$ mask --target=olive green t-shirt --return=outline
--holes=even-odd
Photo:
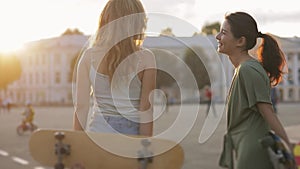
[[[269,127],[258,110],[256,104],[260,102],[269,103],[271,104],[270,91],[270,80],[261,64],[256,59],[251,59],[244,62],[238,67],[236,69],[228,96],[227,109],[227,133],[224,138],[224,148],[221,156],[220,163],[221,166],[232,168],[232,162],[233,160],[232,151],[235,151],[236,166],[240,169],[267,169],[271,167],[267,152],[260,144],[258,140],[268,133]]]
[[[259,62],[253,59],[241,63],[243,64],[236,68],[233,82],[232,83],[232,88],[229,94],[228,102],[227,117],[228,127],[227,125],[229,131],[244,130],[249,126],[245,126],[245,122],[249,121],[249,117],[256,115],[261,116],[256,106],[257,102],[263,102],[272,104],[270,94],[270,81],[265,71]]]

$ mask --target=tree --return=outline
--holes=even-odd
[[[175,37],[175,35],[173,33],[171,28],[170,27],[166,27],[168,28],[162,30],[160,34],[160,36],[164,35],[165,36],[170,36]]]
[[[7,55],[0,55],[0,89],[6,89],[7,85],[8,85],[16,80],[17,80],[20,78],[22,70],[21,69],[21,65],[20,61],[15,55],[11,54]]]
[[[220,22],[214,22],[210,24],[208,23],[207,23],[203,26],[201,30],[202,34],[209,35],[216,35],[220,30],[220,26],[221,26]]]
[[[191,70],[195,78],[199,89],[202,89],[205,85],[209,85],[210,83],[210,79],[208,73],[206,69],[209,65],[207,64],[209,59],[205,52],[204,52],[203,48],[199,47],[193,47],[191,48],[187,48],[185,52],[184,59],[184,61],[188,66]],[[204,67],[204,63],[206,64]]]
[[[166,72],[166,70],[157,70],[156,85],[159,88],[165,87],[169,87],[175,84],[176,82],[175,80],[170,73],[178,71],[175,65],[177,64],[177,60],[171,58],[175,58],[173,56],[162,50],[158,49],[150,49],[156,57],[156,64],[158,68],[163,69],[167,67],[170,72]]]
[[[84,34],[80,31],[78,30],[80,29],[74,28],[76,29],[71,29],[70,28],[66,29],[66,31],[60,36],[71,35],[82,35]]]

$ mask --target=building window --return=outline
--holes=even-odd
[[[288,71],[288,80],[289,84],[294,84],[293,79],[293,73],[291,68],[289,68]]]
[[[39,57],[40,56],[36,55],[35,60],[35,64],[38,65],[39,65]]]
[[[73,72],[71,71],[67,74],[69,74],[68,77],[68,82],[71,83],[73,79]]]
[[[298,83],[300,83],[300,68],[298,68]]]
[[[54,63],[58,65],[61,64],[61,59],[60,55],[56,54],[54,56]]]
[[[55,75],[55,83],[58,84],[62,81],[61,80],[60,74],[61,76],[60,72],[56,72]]]
[[[42,55],[41,54],[42,64],[43,65],[47,64],[46,63],[46,56]]]
[[[72,92],[69,92],[68,95],[68,101],[72,101],[73,97]]]
[[[289,89],[288,95],[290,100],[293,100],[294,96],[294,92],[293,89]]]
[[[300,88],[298,88],[298,100],[296,101],[300,101]]]
[[[47,82],[46,79],[47,74],[44,72],[43,71],[42,82],[44,84],[48,83]]]
[[[36,78],[35,76],[36,84],[37,86],[40,82],[39,78],[40,79],[39,73],[37,71],[36,73]]]
[[[282,101],[283,99],[283,92],[284,92],[282,88],[280,88],[279,91],[279,100]]]
[[[22,76],[21,77],[20,83],[22,84],[26,84],[26,77],[24,75]]]
[[[32,85],[33,83],[33,77],[32,73],[29,73],[29,85]]]
[[[18,90],[16,93],[16,101],[19,102],[20,102],[21,98],[21,94]]]
[[[287,60],[290,61],[292,60],[293,54],[294,53],[289,53],[287,57]]]
[[[28,58],[29,64],[28,62],[29,66],[32,66],[33,62],[32,64],[33,60],[32,62],[33,58],[33,56],[29,56],[29,60]]]

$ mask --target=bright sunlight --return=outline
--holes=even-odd
[[[15,42],[14,43],[12,39],[10,42],[10,39],[6,39],[6,41],[0,41],[0,53],[4,53],[4,54],[8,53],[12,53],[17,51],[17,50],[21,49],[23,45],[22,43]]]

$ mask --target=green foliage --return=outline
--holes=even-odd
[[[164,29],[163,29],[160,34],[160,36],[170,36],[174,37],[175,36],[172,31],[172,28],[168,27]]]
[[[11,56],[5,55],[0,55],[0,89],[5,89],[7,86],[9,84],[20,78],[21,74],[22,73],[20,60],[14,55],[9,55]]]
[[[218,32],[220,31],[220,26],[221,26],[220,22],[215,22],[210,24],[206,24],[202,27],[201,31],[203,34],[210,35],[214,35]]]
[[[84,34],[80,31],[78,30],[80,29],[74,28],[76,29],[72,29],[68,28],[61,36],[68,35],[82,35]]]
[[[156,49],[150,49],[154,54],[156,57],[156,63],[158,68],[168,68],[168,71],[171,72],[176,72],[178,71],[175,66],[177,64],[177,60],[171,58],[175,58],[173,56],[166,52],[162,50]],[[159,88],[164,87],[170,87],[176,83],[175,79],[169,73],[164,71],[165,70],[157,70],[157,77],[156,82],[157,82],[156,86]]]
[[[186,63],[191,70],[197,82],[198,88],[201,89],[206,85],[209,85],[210,83],[210,79],[207,71],[208,65],[208,57],[206,53],[204,52],[203,48],[199,47],[194,47],[190,48],[187,48],[185,52],[184,62]],[[205,62],[205,66],[204,64]]]

